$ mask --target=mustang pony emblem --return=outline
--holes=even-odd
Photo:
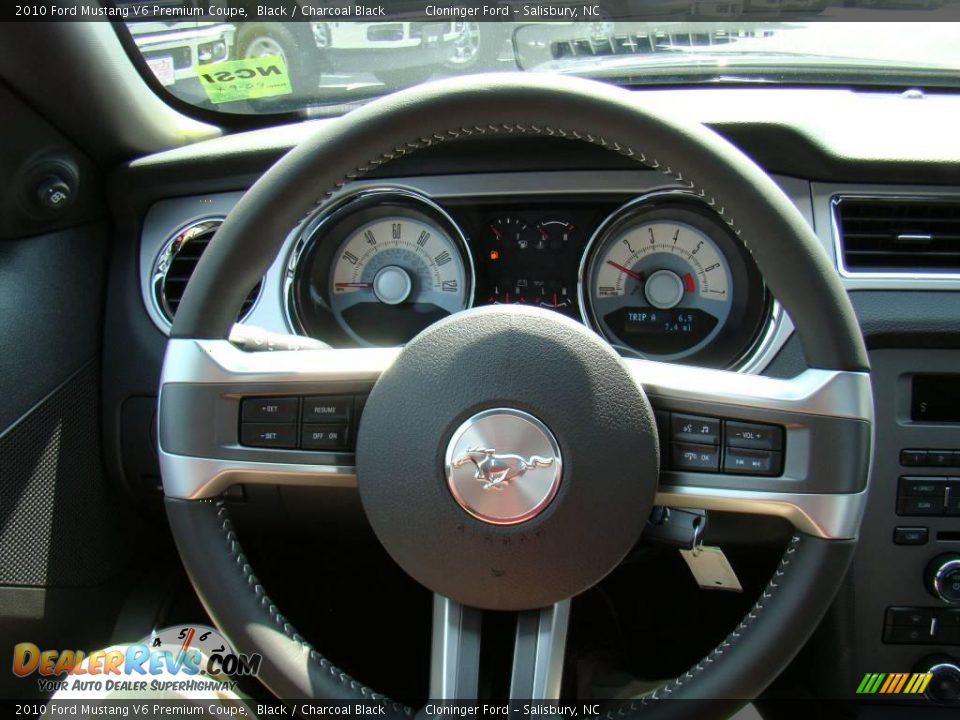
[[[528,459],[512,454],[496,454],[495,449],[471,448],[452,462],[453,468],[458,468],[472,462],[476,467],[474,478],[482,483],[484,491],[493,488],[502,489],[512,481],[521,477],[530,469],[549,467],[554,464],[555,458],[545,458],[537,456],[532,456]]]

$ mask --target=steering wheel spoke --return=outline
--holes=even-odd
[[[866,499],[865,479],[871,455],[872,395],[868,373],[811,369],[789,380],[631,359],[625,361],[633,378],[643,387],[659,417],[662,449],[660,482],[656,501],[659,505],[782,516],[806,534],[829,539],[855,538]],[[770,450],[749,449],[764,445],[762,440],[744,442],[743,430],[750,427],[765,428],[779,437]],[[705,432],[702,445],[682,427],[693,417],[705,421],[692,430]],[[741,458],[757,458],[757,464],[771,463],[770,469],[754,469]],[[684,454],[699,451],[698,456]]]
[[[347,396],[367,394],[383,370],[393,361],[398,351],[390,349],[311,349],[249,352],[225,340],[171,339],[168,346],[161,382],[159,422],[159,452],[165,495],[178,499],[199,499],[215,497],[234,484],[263,484],[323,487],[356,487],[356,476],[353,453],[346,450],[304,450],[299,436],[305,427],[298,414],[279,423],[294,447],[252,447],[243,443],[241,424],[241,404],[244,398],[272,397],[297,399],[316,395]]]
[[[480,654],[483,610],[467,606],[439,594],[434,594],[430,692],[430,698],[443,701],[480,700]],[[517,613],[509,694],[511,700],[557,700],[560,694],[570,610],[570,599],[546,607]]]

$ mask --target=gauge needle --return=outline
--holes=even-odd
[[[632,278],[640,282],[644,280],[643,274],[637,273],[619,264],[609,260],[608,259],[607,264],[619,270],[627,275]]]
[[[335,288],[339,289],[342,288],[368,288],[372,287],[372,283],[357,283],[341,282],[339,283],[335,283]]]

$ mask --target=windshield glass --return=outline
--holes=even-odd
[[[503,0],[488,5],[461,3],[449,5],[403,2],[369,6],[298,0],[253,5],[237,0],[148,3],[117,0],[113,5],[151,83],[189,104],[223,113],[257,114],[299,111],[306,115],[339,114],[352,105],[400,88],[451,75],[490,71],[541,72],[584,76],[630,86],[738,83],[764,83],[912,87],[953,87],[960,81],[960,0],[732,0],[627,0],[596,5],[559,1],[541,4]]]

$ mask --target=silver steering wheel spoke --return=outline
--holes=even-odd
[[[510,700],[558,700],[560,693],[571,603],[568,599],[545,608],[524,611],[517,613],[509,695]],[[479,690],[482,612],[440,595],[434,594],[430,698],[439,701],[475,701],[480,699]]]
[[[865,480],[872,455],[873,402],[869,373],[810,369],[793,378],[784,379],[630,359],[625,361],[634,380],[643,387],[657,413],[679,414],[717,419],[723,432],[715,444],[720,466],[706,470],[677,468],[672,430],[661,427],[662,452],[660,479],[656,500],[658,505],[784,517],[803,533],[828,539],[855,538],[866,500]],[[775,475],[741,473],[723,465],[728,452],[726,423],[730,421],[782,427],[782,472]]]
[[[737,421],[776,425],[784,428],[783,473],[775,477],[671,468],[671,442],[666,444],[656,501],[659,505],[781,516],[807,535],[837,539],[855,537],[866,499],[866,488],[854,482],[867,476],[865,470],[872,453],[872,393],[868,373],[811,369],[789,380],[633,359],[624,360],[633,379],[642,386],[656,410]],[[398,356],[400,349],[314,349],[253,352],[243,350],[225,340],[172,339],[169,344],[161,382],[159,447],[165,494],[173,498],[196,499],[215,497],[235,483],[354,488],[356,482],[353,454],[243,447],[239,442],[239,405],[242,397],[367,392]]]
[[[353,452],[255,447],[242,445],[239,428],[242,398],[364,395],[395,358],[400,349],[314,349],[263,351],[245,351],[226,340],[170,339],[161,376],[158,445],[165,495],[182,499],[214,498],[234,484],[260,484],[323,487],[356,487]]]

